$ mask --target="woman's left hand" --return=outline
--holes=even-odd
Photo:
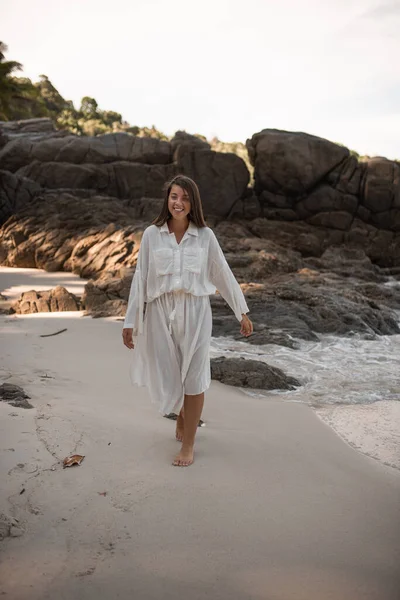
[[[246,314],[243,314],[242,317],[240,333],[246,337],[250,336],[253,332],[253,326],[252,321],[248,318]]]

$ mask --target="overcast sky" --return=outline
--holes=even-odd
[[[169,135],[179,129],[229,141],[242,141],[264,128],[304,131],[342,143],[360,153],[400,159],[400,1],[358,0],[202,0],[196,3],[186,0],[1,0],[1,38],[9,47],[8,57],[24,64],[24,75],[36,80],[39,74],[46,74],[64,97],[73,100],[77,107],[83,95],[94,96],[102,109],[116,110],[133,125],[155,126]]]

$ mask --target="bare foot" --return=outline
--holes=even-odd
[[[182,415],[181,411],[177,417],[176,430],[176,440],[180,442],[183,442],[184,428],[184,419]]]
[[[193,447],[188,449],[184,449],[182,445],[181,450],[174,460],[173,463],[174,466],[186,467],[191,465],[194,461],[194,452]]]

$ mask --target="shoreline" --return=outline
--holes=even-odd
[[[342,405],[323,403],[319,406],[302,399],[292,398],[287,393],[279,398],[283,402],[303,404],[312,408],[320,420],[327,425],[347,444],[352,448],[368,457],[373,458],[385,466],[400,470],[400,444],[398,431],[400,430],[400,403],[394,400],[384,400],[368,404]],[[21,293],[33,289],[37,291],[49,289],[58,285],[63,285],[69,291],[79,295],[83,293],[87,281],[69,272],[49,272],[39,269],[0,267],[0,291],[11,301],[18,299]],[[68,313],[46,313],[46,319],[55,319],[84,318],[84,311],[79,311]],[[8,318],[39,318],[43,317],[43,312],[29,315],[8,315]],[[121,317],[108,317],[94,320],[98,323],[103,322],[121,322]],[[252,390],[242,390],[244,403],[252,394]],[[276,395],[263,392],[261,397],[275,399]],[[252,396],[257,397],[257,393]]]

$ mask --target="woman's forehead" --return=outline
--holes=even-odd
[[[170,194],[174,193],[188,196],[188,195],[187,191],[183,189],[183,188],[176,184],[173,184],[171,190]]]

